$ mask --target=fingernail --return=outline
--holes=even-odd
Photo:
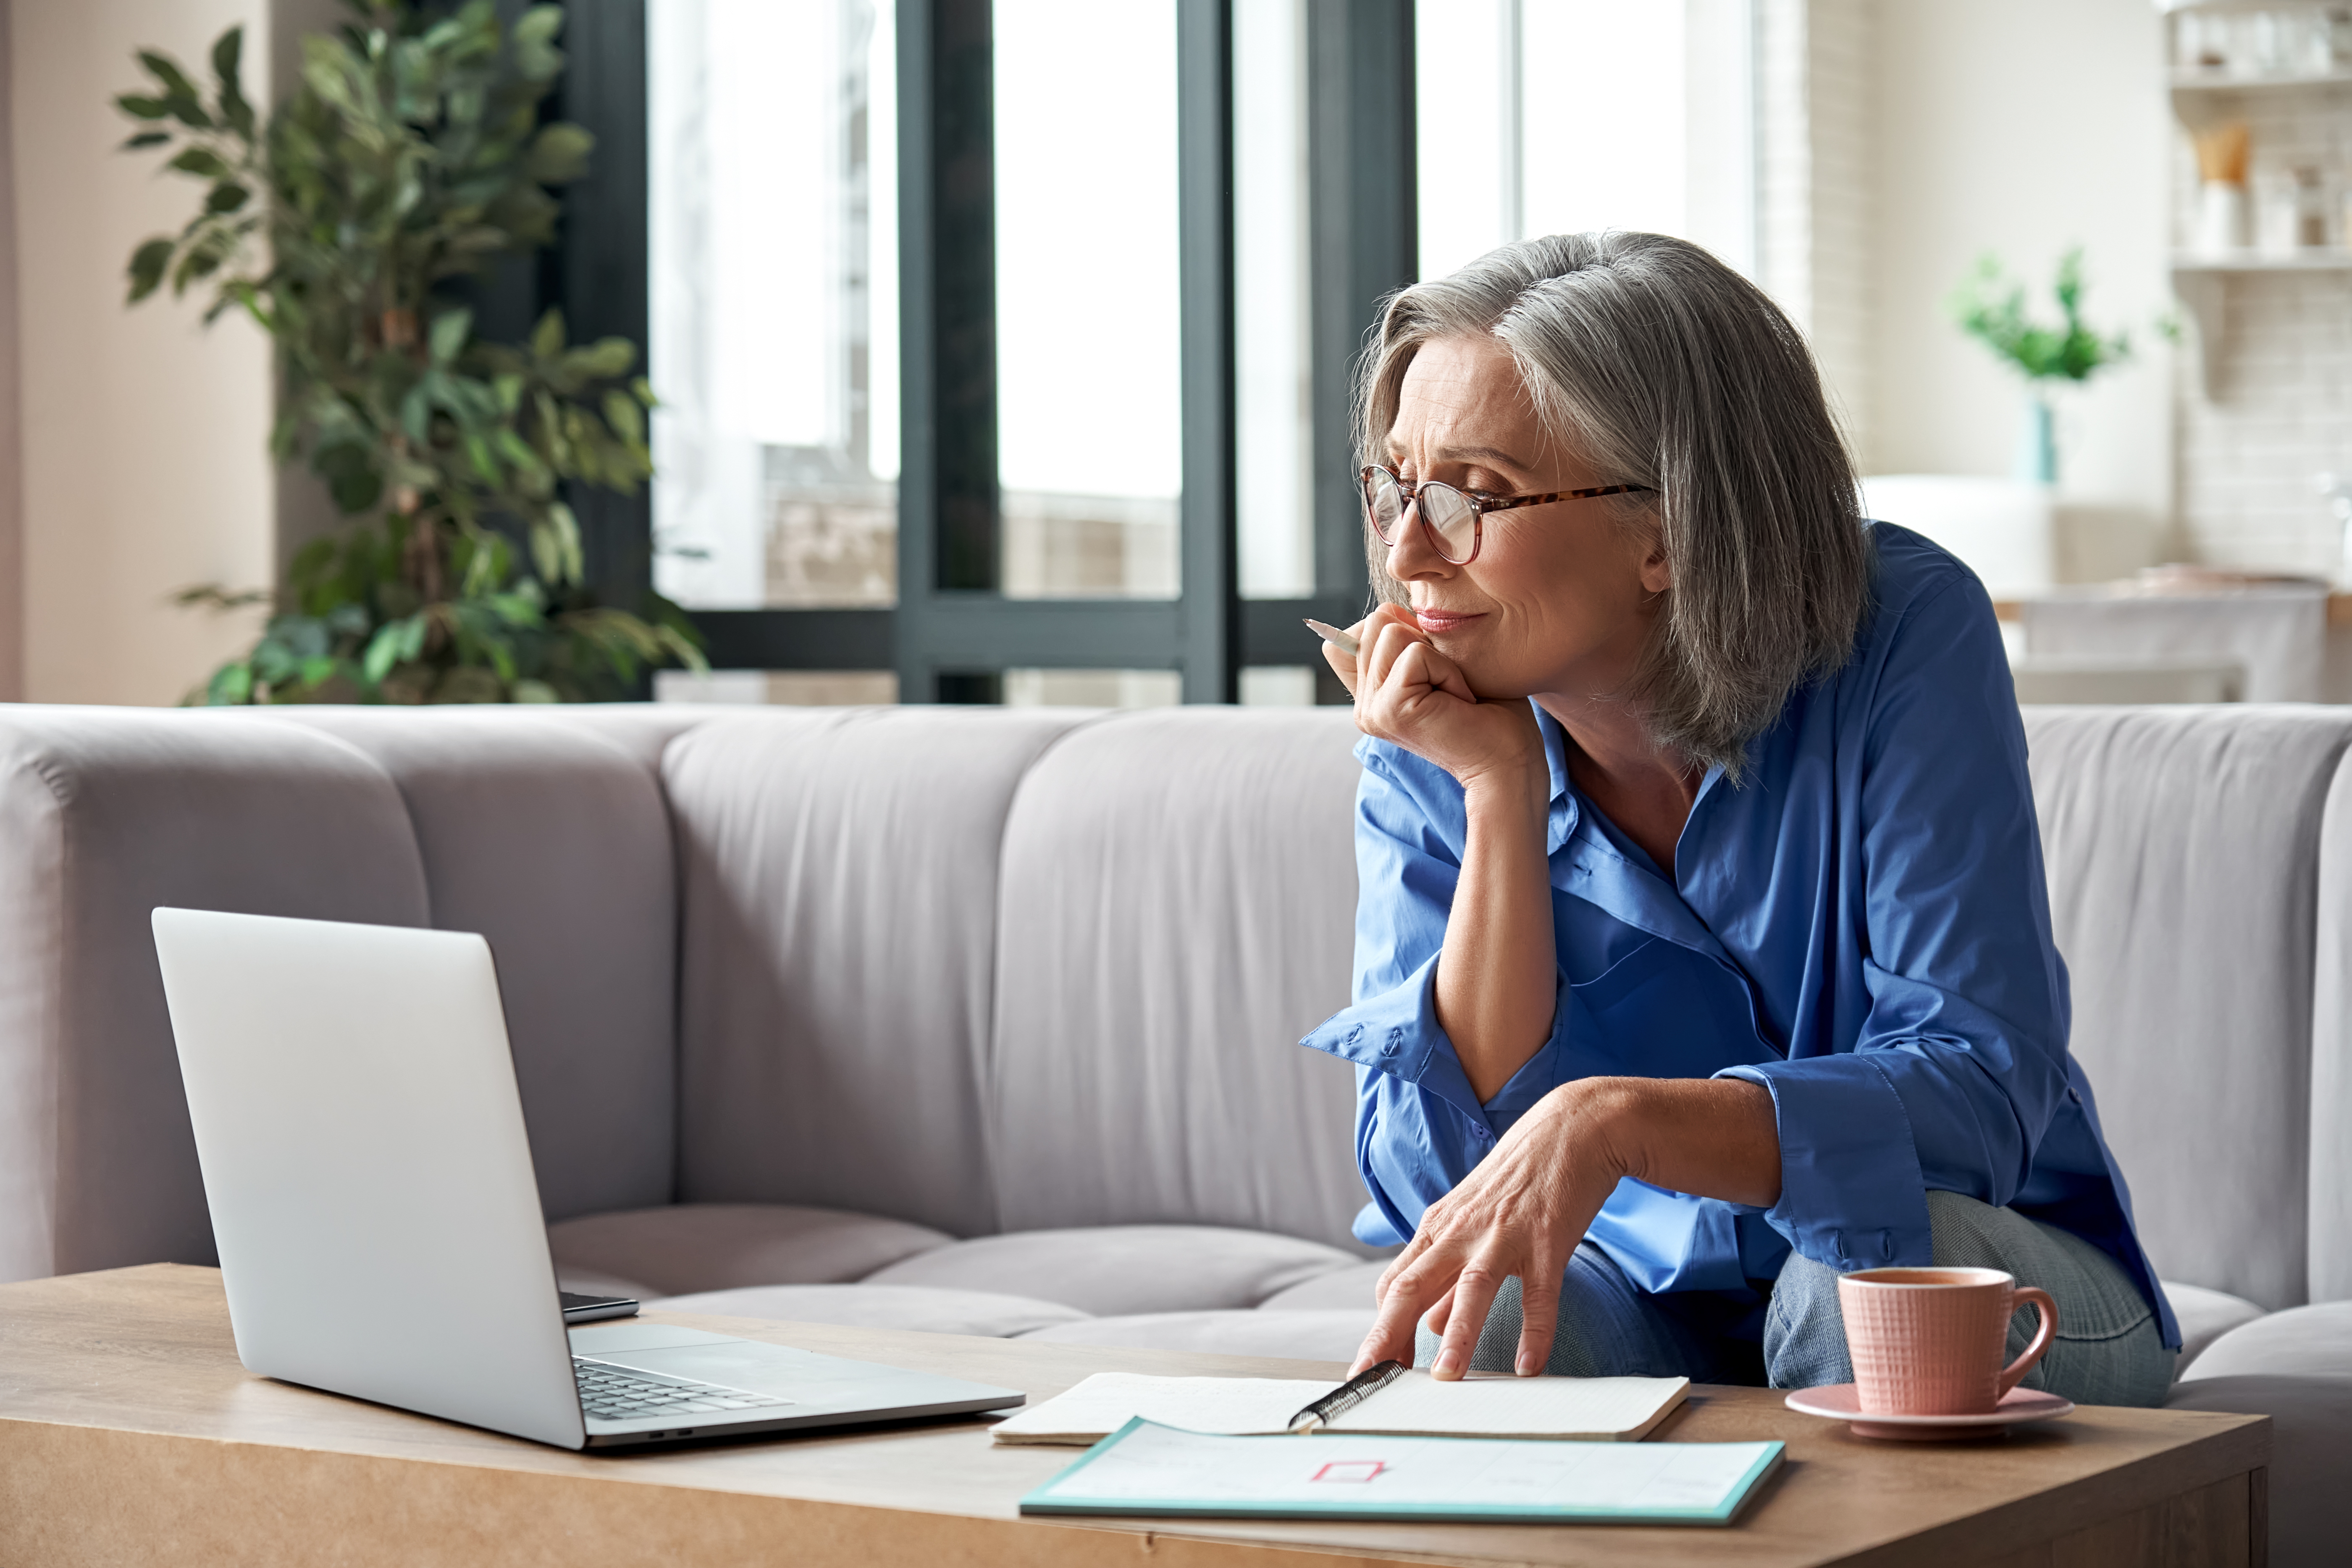
[[[1522,1353],[1517,1362],[1517,1375],[1525,1377],[1537,1375],[1540,1369],[1539,1364],[1532,1354]]]
[[[1451,1376],[1458,1374],[1460,1364],[1460,1355],[1449,1348],[1440,1354],[1433,1369],[1433,1375],[1440,1376]]]

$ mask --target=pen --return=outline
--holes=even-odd
[[[1357,656],[1360,649],[1358,641],[1347,632],[1309,617],[1304,623],[1326,643],[1349,657]]]
[[[1330,1394],[1308,1405],[1290,1418],[1286,1428],[1293,1433],[1314,1431],[1402,1376],[1408,1369],[1402,1362],[1392,1359],[1379,1364],[1339,1385]]]

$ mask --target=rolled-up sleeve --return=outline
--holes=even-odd
[[[1757,1082],[1773,1095],[1782,1156],[1782,1193],[1765,1217],[1803,1255],[1838,1270],[1933,1261],[1924,1191],[1950,1190],[2000,1207],[2025,1184],[2041,1138],[2066,1089],[2066,978],[2054,949],[2021,719],[1990,605],[1974,579],[1963,579],[1910,606],[1892,638],[1869,700],[1857,840],[1843,848],[1861,856],[1864,873],[1862,977],[1869,1004],[1851,1050],[1727,1069],[1719,1074]]]
[[[1444,783],[1406,775],[1383,744],[1368,740],[1357,749],[1365,765],[1358,792],[1355,830],[1360,885],[1351,1005],[1319,1025],[1300,1042],[1355,1063],[1359,1082],[1355,1144],[1359,1167],[1371,1201],[1356,1221],[1355,1234],[1370,1245],[1391,1245],[1410,1239],[1423,1211],[1466,1176],[1519,1115],[1551,1088],[1556,1037],[1486,1103],[1480,1103],[1436,1017],[1433,983],[1459,869],[1459,852],[1434,824],[1460,818],[1459,803],[1424,799]]]

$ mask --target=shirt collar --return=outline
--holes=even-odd
[[[1707,956],[1729,961],[1719,941],[1667,880],[1649,866],[1634,863],[1616,849],[1597,821],[1589,821],[1567,771],[1565,731],[1555,717],[1529,699],[1544,745],[1550,782],[1547,851],[1553,862],[1553,883],[1558,889],[1592,904],[1623,923]],[[1693,819],[1723,772],[1719,767],[1709,768],[1694,803]],[[1686,827],[1685,843],[1692,841]]]
[[[1532,698],[1528,699],[1542,740],[1549,778],[1547,853],[1557,854],[1573,832],[1580,818],[1580,803],[1570,785],[1566,761],[1564,731],[1559,721]]]

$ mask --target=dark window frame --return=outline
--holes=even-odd
[[[715,668],[772,671],[896,670],[901,702],[996,701],[1006,667],[1177,669],[1185,702],[1234,702],[1244,665],[1309,665],[1324,700],[1345,700],[1298,622],[1305,615],[1345,624],[1362,615],[1370,596],[1355,488],[1349,373],[1381,297],[1414,278],[1413,0],[1307,0],[1314,549],[1317,592],[1302,599],[1246,600],[1238,591],[1235,528],[1231,0],[1178,0],[1182,480],[1180,596],[1172,600],[1007,600],[997,591],[991,0],[898,0],[902,452],[898,486],[898,600],[895,608],[695,611]],[[619,334],[646,344],[648,315],[645,0],[573,0],[560,112],[597,134],[595,166],[567,204],[599,221],[570,225],[539,275],[503,287],[563,306],[576,338]],[[614,602],[635,602],[652,584],[650,499],[584,492],[576,497],[595,585]]]

